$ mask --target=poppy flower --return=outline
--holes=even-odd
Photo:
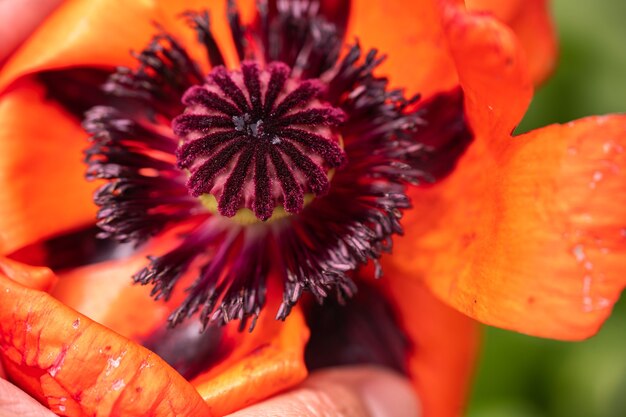
[[[59,415],[223,415],[297,384],[313,368],[353,362],[379,363],[410,375],[421,398],[425,415],[446,416],[459,413],[476,346],[476,326],[471,319],[547,338],[580,339],[595,333],[624,287],[624,174],[625,116],[594,117],[510,137],[530,101],[533,83],[545,78],[554,60],[554,43],[544,1],[476,2],[474,11],[455,1],[318,1],[218,2],[92,2],[66,1],[0,71],[2,168],[0,356],[7,375],[19,386]]]

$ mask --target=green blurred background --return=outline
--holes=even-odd
[[[626,296],[616,306],[612,316],[596,336],[584,342],[568,343],[540,339],[492,328],[484,328],[484,342],[467,416],[472,417],[626,417]],[[525,131],[556,122],[564,122],[589,115],[616,112],[626,112],[626,0],[557,0],[552,2],[552,9],[560,40],[560,58],[556,72],[537,92],[527,115],[518,130]]]

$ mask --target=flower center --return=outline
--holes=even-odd
[[[173,130],[180,140],[177,156],[178,167],[189,172],[187,186],[192,196],[198,197],[205,207],[224,216],[233,218],[243,223],[272,220],[301,212],[306,202],[329,191],[329,174],[344,163],[345,157],[336,128],[345,120],[344,112],[322,100],[323,84],[318,80],[301,80],[290,76],[291,70],[287,65],[277,62],[270,63],[265,69],[256,63],[244,61],[240,70],[228,70],[221,65],[213,69],[204,84],[191,87],[183,97],[184,113],[173,120]]]
[[[249,25],[243,25],[233,1],[228,18],[241,69],[227,70],[206,12],[185,13],[205,50],[212,71],[205,79],[201,66],[173,36],[161,30],[138,55],[136,68],[118,68],[105,84],[106,102],[88,110],[83,126],[91,133],[92,144],[86,152],[87,178],[105,180],[95,195],[101,237],[137,244],[163,236],[164,252],[151,256],[148,264],[133,276],[134,282],[151,286],[154,299],[168,299],[178,288],[185,297],[167,319],[172,327],[197,314],[203,327],[239,319],[241,328],[253,326],[267,299],[279,304],[275,317],[284,321],[303,293],[309,291],[320,304],[330,296],[342,304],[357,292],[353,277],[358,269],[372,261],[376,278],[382,275],[379,258],[392,249],[392,236],[403,233],[399,218],[411,205],[405,191],[407,185],[444,178],[473,137],[464,121],[463,97],[458,90],[418,105],[419,96],[405,97],[401,90],[390,89],[386,78],[374,74],[384,59],[375,49],[364,53],[357,41],[341,55],[343,28],[318,13],[323,1],[280,1],[271,7],[259,1],[259,18]],[[282,285],[282,302],[267,287]],[[241,224],[261,221],[268,223],[246,227]],[[268,221],[294,213],[277,222]]]

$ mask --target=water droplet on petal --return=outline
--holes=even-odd
[[[115,381],[114,382],[111,387],[114,391],[118,391],[124,387],[125,385],[125,384],[124,380],[120,379],[119,379]]]

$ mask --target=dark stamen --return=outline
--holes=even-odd
[[[235,44],[238,56],[240,60],[243,60],[245,56],[246,39],[245,38],[245,29],[241,21],[240,15],[238,9],[234,0],[228,0],[227,12],[228,16],[228,21],[230,26],[232,38]]]
[[[176,144],[174,139],[165,137],[148,125],[142,125],[131,119],[126,119],[113,107],[97,106],[88,111],[82,126],[93,135],[91,147],[85,151],[85,160],[88,165],[86,177],[90,179],[104,179],[111,180],[99,188],[95,195],[94,199],[100,208],[98,215],[98,225],[102,230],[99,237],[112,237],[121,242],[140,242],[156,234],[173,222],[184,220],[192,216],[192,211],[196,203],[187,193],[180,173],[173,165],[167,155],[174,151]],[[161,172],[161,176],[152,176],[149,171]],[[162,151],[162,155],[155,153],[154,150]]]
[[[292,68],[295,75],[302,78],[317,78],[334,66],[338,58],[340,52],[343,27],[339,27],[335,22],[345,23],[347,15],[347,2],[341,6],[329,7],[318,0],[298,0],[294,1],[262,2],[259,7],[259,35],[265,47],[263,50],[266,61],[282,61]],[[319,12],[324,9],[331,13],[327,16]]]
[[[181,111],[180,106],[180,98],[185,91],[192,86],[201,82],[203,78],[200,68],[173,36],[161,29],[160,33],[156,35],[145,49],[138,53],[132,53],[140,64],[136,70],[120,66],[103,87],[106,92],[119,97],[139,99],[166,116],[172,117]]]
[[[182,14],[188,20],[189,25],[195,29],[199,42],[203,44],[207,52],[207,56],[209,61],[212,66],[224,65],[225,63],[223,56],[215,39],[211,31],[209,15],[208,11],[200,12],[187,11]]]

